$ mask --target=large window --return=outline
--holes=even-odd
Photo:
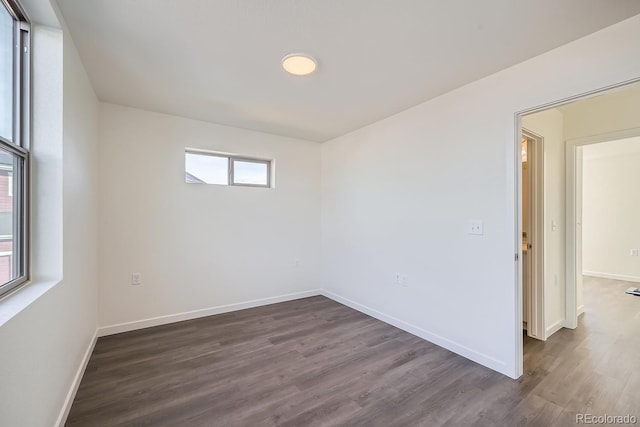
[[[271,187],[272,166],[270,160],[250,158],[205,151],[187,149],[185,153],[185,179],[187,183],[229,185],[240,186]]]
[[[0,7],[0,297],[28,280],[28,258],[27,243],[28,209],[29,119],[29,50],[29,28],[26,17],[18,3],[11,0],[0,0]]]

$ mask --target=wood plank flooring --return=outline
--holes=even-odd
[[[563,329],[545,342],[525,338],[525,374],[517,382],[407,333],[323,297],[314,297],[99,338],[68,417],[66,426],[441,426],[552,426],[575,425],[576,413],[640,415],[640,298],[622,293],[631,283],[585,277],[585,302],[587,309],[575,331]]]

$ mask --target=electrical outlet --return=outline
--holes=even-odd
[[[405,274],[401,274],[399,284],[403,287],[408,287],[408,276]]]
[[[300,259],[296,258],[294,260],[294,267],[299,267],[300,265]]]
[[[632,256],[636,257],[640,256],[640,250],[638,249],[631,249],[630,254]]]
[[[483,221],[481,220],[470,220],[468,224],[468,226],[467,230],[468,234],[477,235],[482,235],[484,234],[483,227]]]
[[[133,273],[131,277],[131,284],[134,285],[141,285],[142,283],[141,277],[141,273]]]

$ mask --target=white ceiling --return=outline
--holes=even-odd
[[[319,141],[324,141],[356,129],[624,19],[640,12],[640,0],[448,0],[83,0],[57,0],[100,100],[259,131]],[[296,77],[284,74],[279,60],[290,52],[307,52],[319,60],[318,71],[310,77]]]

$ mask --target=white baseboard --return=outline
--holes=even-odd
[[[66,397],[61,411],[55,425],[59,427],[63,427],[66,422],[68,416],[73,402],[92,353],[96,344],[98,336],[98,331],[96,330],[86,350]]]
[[[112,325],[98,328],[98,335],[99,337],[166,324],[208,316],[255,307],[282,302],[314,296],[321,295],[321,290],[311,290],[307,291],[282,295],[278,296],[219,306],[157,317]]]
[[[582,275],[609,279],[625,281],[634,282],[640,282],[640,277],[636,276],[624,275],[610,273],[602,272],[587,271],[583,271]]]
[[[396,327],[435,344],[473,361],[512,378],[518,378],[511,373],[504,362],[469,348],[463,345],[391,316],[326,290],[322,290],[321,293],[328,298]]]
[[[585,307],[584,304],[577,307],[577,316],[583,315],[585,311]]]
[[[551,336],[556,332],[564,327],[564,319],[558,321],[546,328],[545,335],[545,340],[549,338]]]

